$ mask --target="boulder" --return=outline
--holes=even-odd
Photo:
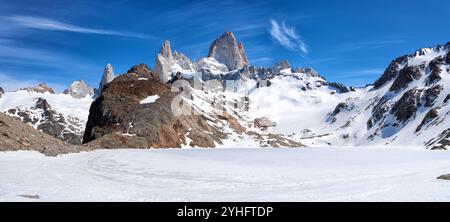
[[[256,118],[254,121],[255,126],[259,128],[263,128],[274,127],[278,124],[277,123],[272,121],[266,117],[262,117],[260,118]]]
[[[437,178],[437,179],[444,180],[450,180],[450,174],[444,174],[446,175],[442,175],[438,177]]]

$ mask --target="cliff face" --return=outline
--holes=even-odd
[[[249,65],[247,57],[245,53],[244,48],[242,43],[238,43],[233,33],[229,32],[225,32],[222,36],[215,40],[211,45],[209,49],[208,57],[216,59],[217,61],[226,65],[229,70],[233,70],[241,68],[245,66]]]

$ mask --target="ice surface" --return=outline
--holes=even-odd
[[[183,149],[161,150],[106,150],[53,157],[46,157],[38,153],[25,151],[0,153],[0,201],[450,201],[450,182],[435,179],[440,175],[450,173],[450,152],[426,151],[422,149],[388,148],[343,148],[258,149]],[[40,199],[29,199],[18,195],[39,195]]]

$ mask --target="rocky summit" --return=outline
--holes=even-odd
[[[94,89],[86,84],[83,80],[81,80],[73,82],[69,88],[65,89],[63,93],[66,94],[70,95],[73,97],[78,99],[87,97],[88,96],[92,97],[94,94]]]
[[[23,90],[27,90],[29,92],[42,93],[46,93],[55,94],[55,91],[51,88],[45,83],[41,83],[36,86],[34,86],[26,88],[20,89]]]
[[[113,68],[111,64],[107,64],[107,65],[104,70],[101,80],[99,85],[98,92],[101,92],[106,84],[110,82],[116,77],[114,73]]]
[[[222,36],[215,40],[211,45],[209,49],[208,57],[216,59],[217,61],[226,65],[229,70],[233,70],[241,68],[249,64],[247,57],[244,50],[243,43],[238,43],[233,33],[231,32],[225,32]]]

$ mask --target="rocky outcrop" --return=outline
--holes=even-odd
[[[430,75],[427,77],[426,84],[428,86],[437,82],[442,79],[441,75],[442,71],[441,67],[444,63],[445,65],[444,58],[441,56],[439,56],[431,61],[429,65],[429,68],[431,71]]]
[[[430,123],[440,115],[438,113],[439,109],[437,108],[433,108],[435,109],[432,109],[426,114],[424,118],[420,124],[416,129],[415,131],[416,133],[423,129],[423,127]]]
[[[254,125],[259,128],[266,129],[270,127],[274,127],[278,124],[277,123],[272,121],[266,117],[262,117],[260,118],[256,118],[254,121]]]
[[[425,144],[426,146],[433,150],[447,150],[450,146],[450,128],[448,128],[441,133],[435,138],[429,141]]]
[[[46,84],[45,83],[41,83],[36,86],[34,86],[26,88],[22,88],[21,90],[25,90],[29,92],[40,93],[46,93],[55,94],[55,91]]]
[[[104,70],[99,86],[98,91],[98,93],[102,93],[101,92],[105,86],[107,84],[112,81],[116,77],[114,73],[113,68],[111,64],[107,64],[107,65]]]
[[[404,123],[410,119],[411,118],[415,116],[419,106],[420,106],[420,93],[421,91],[417,89],[411,89],[402,96],[394,105],[391,111],[392,114],[396,117],[398,122]]]
[[[374,89],[378,89],[380,88],[390,81],[396,77],[397,77],[400,67],[404,65],[407,62],[408,56],[402,56],[404,57],[400,57],[392,61],[388,67],[380,78],[374,82]]]
[[[202,115],[176,115],[172,109],[173,104],[178,107],[179,103],[172,104],[174,100],[179,94],[179,92],[172,92],[168,85],[155,79],[142,80],[144,73],[138,74],[131,72],[118,77],[107,86],[102,92],[100,96],[91,105],[88,121],[83,139],[83,143],[88,143],[88,146],[110,148],[177,148],[183,145],[188,145],[188,138],[190,138],[192,144],[196,146],[214,147],[216,143],[221,143],[221,140],[227,136],[217,128],[207,124],[206,117]],[[158,98],[154,102],[142,104],[139,102],[148,97],[158,95]]]
[[[325,84],[335,89],[337,93],[347,93],[351,91],[352,91],[352,89],[348,87],[341,83],[332,82],[328,82]]]
[[[274,64],[272,68],[274,72],[280,72],[281,70],[290,69],[291,67],[288,61],[287,60],[283,60],[283,61],[278,62]]]
[[[168,82],[170,78],[172,70],[173,62],[173,57],[172,50],[170,44],[170,43],[167,39],[162,45],[160,51],[157,55],[156,60],[156,72],[159,76],[160,81],[164,83]]]
[[[248,60],[244,50],[243,43],[238,43],[234,35],[230,32],[225,32],[222,36],[215,40],[211,45],[209,49],[208,57],[214,58],[219,62],[225,64],[229,70],[233,70],[241,68],[248,65]]]
[[[0,99],[4,94],[5,92],[1,86],[0,89]]]
[[[134,66],[127,71],[127,73],[134,75],[136,77],[141,80],[158,80],[159,78],[159,76],[155,73],[145,64],[140,64]]]
[[[406,88],[413,80],[415,80],[419,79],[422,75],[422,70],[425,68],[422,66],[418,67],[412,66],[406,66],[405,68],[401,69],[397,77],[390,88],[390,91],[394,91],[397,92],[402,89]]]
[[[421,100],[424,107],[427,108],[432,107],[435,103],[436,100],[439,96],[443,89],[443,86],[439,84],[425,90],[422,96]]]
[[[63,93],[71,96],[78,99],[84,98],[88,96],[91,97],[94,95],[94,89],[86,84],[83,80],[81,80],[73,82],[69,88],[64,90]]]
[[[44,133],[40,132],[29,125],[24,123],[18,119],[4,114],[0,112],[0,151],[32,150],[38,151],[46,155],[54,156],[60,154],[75,152],[82,150],[87,150],[87,148],[67,144],[62,141]]]
[[[9,109],[7,113],[12,116],[19,118],[22,122],[36,127],[40,131],[47,134],[59,139],[65,142],[76,145],[80,145],[82,141],[82,136],[83,132],[79,129],[82,129],[81,120],[75,117],[69,116],[65,117],[62,113],[57,113],[45,99],[41,98],[37,98],[35,104],[31,108],[27,109],[20,107]]]

